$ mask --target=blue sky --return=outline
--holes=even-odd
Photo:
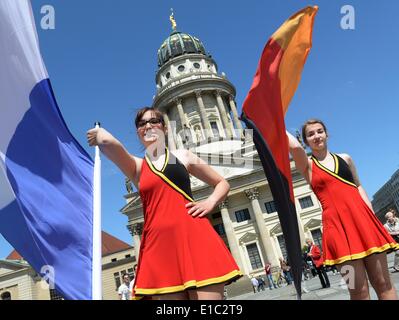
[[[390,177],[399,168],[398,129],[399,109],[398,50],[399,45],[397,32],[399,24],[396,14],[399,10],[399,2],[394,0],[368,1],[342,1],[324,0],[312,2],[298,0],[254,1],[188,1],[72,0],[32,0],[42,53],[61,110],[68,126],[79,142],[93,155],[93,150],[86,145],[85,132],[98,120],[123,143],[131,153],[142,156],[143,152],[136,137],[133,121],[136,109],[151,104],[155,93],[156,51],[171,31],[169,19],[170,7],[174,8],[178,30],[200,38],[217,63],[220,72],[224,72],[237,89],[237,104],[240,109],[250,87],[262,49],[270,36],[290,15],[307,5],[319,5],[314,27],[313,47],[304,69],[301,82],[286,117],[287,128],[293,131],[309,118],[316,117],[324,120],[329,128],[331,150],[338,153],[345,152],[350,154],[356,163],[361,180],[370,198]],[[126,228],[127,220],[119,211],[125,204],[124,176],[103,156],[103,229],[129,243],[133,242]],[[55,30],[40,29],[41,7],[47,4],[54,6],[56,19]],[[355,30],[343,30],[340,26],[342,5],[351,4],[355,10]],[[0,236],[0,258],[6,257],[12,247]]]

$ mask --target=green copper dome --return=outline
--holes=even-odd
[[[175,30],[162,44],[158,51],[158,66],[160,67],[168,61],[173,58],[185,54],[194,53],[205,54],[205,49],[202,43],[199,39],[188,34],[182,33]]]

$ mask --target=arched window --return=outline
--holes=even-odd
[[[7,292],[2,293],[1,296],[1,300],[11,300],[11,293],[7,291]]]

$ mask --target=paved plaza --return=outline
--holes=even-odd
[[[349,300],[349,294],[346,286],[343,282],[341,275],[338,273],[334,274],[330,271],[328,275],[331,284],[330,288],[322,289],[318,276],[312,278],[302,283],[309,292],[302,294],[302,300]],[[266,286],[264,291],[255,293],[251,292],[230,298],[227,300],[296,300],[296,293],[293,285],[286,286],[276,289],[271,290]],[[397,273],[390,273],[396,289],[399,295],[399,272]],[[388,254],[388,264],[391,272],[392,270],[394,254]],[[371,300],[377,300],[376,294],[370,285]]]

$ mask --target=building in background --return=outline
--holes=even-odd
[[[0,300],[59,300],[63,298],[54,289],[50,289],[49,286],[15,250],[4,260],[0,260]],[[136,262],[135,254],[134,248],[128,244],[103,231],[102,234],[102,270],[103,300],[115,300],[119,299],[117,290],[122,282],[123,275],[127,273],[133,276],[133,268]]]
[[[384,217],[388,210],[392,208],[396,209],[397,212],[399,212],[399,170],[397,170],[387,182],[374,194],[372,202],[373,209],[377,215],[378,219],[384,223],[386,222]]]

